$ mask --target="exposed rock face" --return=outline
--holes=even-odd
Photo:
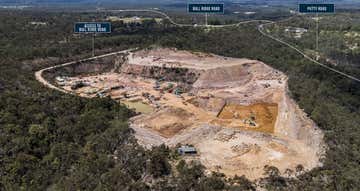
[[[116,56],[114,63],[114,68],[113,66],[112,72],[118,72],[122,69],[121,68],[123,65],[128,63],[128,54],[124,54]]]
[[[167,67],[151,66],[138,65],[130,64],[126,64],[121,67],[121,72],[127,74],[132,74],[144,77],[149,78],[159,79],[167,81],[175,81],[184,83],[188,84],[192,84],[197,80],[199,76],[201,71],[185,68],[171,68]]]
[[[92,61],[84,62],[80,62],[76,64],[69,66],[71,67],[63,68],[65,69],[67,73],[74,75],[84,74],[95,73],[109,72],[114,68],[114,64],[115,62],[114,57],[107,57],[105,58],[99,59]]]
[[[121,54],[123,55],[118,55],[110,56],[94,60],[84,62],[80,62],[80,61],[74,64],[64,67],[58,68],[48,71],[47,70],[44,74],[47,80],[48,79],[53,79],[57,76],[66,76],[70,77],[72,76],[83,75],[96,74],[106,72],[115,71],[115,69],[120,68],[123,63],[126,63],[127,59],[126,60],[127,56],[126,54]]]

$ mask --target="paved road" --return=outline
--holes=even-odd
[[[251,20],[247,21],[244,21],[233,24],[223,25],[197,25],[197,27],[209,27],[216,28],[231,27],[235,27],[240,25],[243,24],[259,22],[267,23],[265,24],[261,24],[258,26],[258,30],[261,34],[282,44],[297,52],[303,56],[308,60],[328,70],[336,73],[350,79],[355,81],[360,82],[360,79],[333,68],[325,64],[319,62],[307,55],[303,51],[288,43],[271,35],[264,32],[264,26],[273,24],[278,23],[273,21],[267,20]],[[136,9],[132,10],[108,10],[111,12],[148,12],[155,13],[161,15],[168,20],[174,25],[181,27],[194,27],[194,25],[177,23],[169,16],[165,13],[160,11],[143,9]],[[292,17],[289,18],[278,22],[283,22],[288,20],[292,18]]]
[[[313,63],[318,65],[328,70],[336,73],[344,77],[348,78],[357,82],[360,82],[360,79],[335,69],[325,64],[319,62],[313,59],[307,55],[301,50],[292,45],[265,32],[264,31],[265,26],[277,23],[269,20],[256,20],[242,21],[234,24],[222,25],[201,25],[183,24],[175,22],[172,18],[165,13],[160,11],[155,10],[141,9],[132,9],[130,10],[106,10],[106,12],[148,12],[158,14],[162,16],[175,26],[182,27],[208,27],[217,28],[232,27],[236,27],[243,24],[260,22],[266,24],[260,24],[257,28],[260,33],[264,36],[276,41],[284,45],[297,52]],[[36,79],[43,84],[48,87],[65,93],[72,93],[65,90],[57,87],[51,84],[42,77],[43,72],[53,69],[70,65],[77,63],[79,61],[75,61],[66,63],[43,69],[35,73]],[[131,48],[130,50],[126,50],[102,55],[89,58],[80,61],[87,61],[96,59],[113,55],[127,52],[132,50]],[[279,22],[283,22],[292,18],[289,18]]]
[[[290,48],[294,50],[303,56],[310,61],[326,69],[336,73],[345,77],[351,79],[355,81],[360,82],[360,79],[357,78],[335,69],[325,64],[320,63],[304,53],[304,52],[292,45],[282,40],[270,35],[265,32],[264,31],[264,26],[265,26],[273,23],[269,23],[265,24],[262,24],[258,26],[258,30],[261,34],[278,42],[289,47]]]
[[[188,24],[184,24],[175,22],[172,18],[165,13],[160,11],[145,9],[132,9],[130,10],[105,10],[105,12],[144,12],[148,12],[158,14],[162,16],[166,19],[172,24],[179,27],[210,27],[214,28],[231,27],[238,26],[242,24],[252,23],[257,22],[261,22],[274,23],[273,21],[267,20],[254,20],[242,21],[237,23],[224,25],[206,25],[202,24],[198,25]]]

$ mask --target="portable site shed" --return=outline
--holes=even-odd
[[[197,152],[195,148],[191,146],[182,146],[178,148],[178,153],[182,155],[189,154],[197,154]]]

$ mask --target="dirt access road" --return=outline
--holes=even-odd
[[[42,69],[36,72],[35,73],[36,80],[37,80],[44,85],[49,88],[65,93],[72,93],[71,91],[67,91],[62,88],[60,88],[50,83],[43,77],[43,73],[47,71],[54,70],[54,69],[69,66],[75,64],[79,62],[84,62],[97,59],[106,57],[119,54],[126,53],[136,50],[137,49],[129,49],[127,50],[119,51],[92,57],[77,61],[73,61],[66,63],[50,67]]]
[[[253,23],[264,23],[257,26],[258,31],[264,36],[284,45],[300,54],[300,55],[304,56],[304,58],[315,64],[320,66],[327,70],[338,74],[346,78],[348,78],[357,82],[360,82],[360,79],[331,67],[325,64],[321,63],[307,55],[305,52],[285,41],[275,37],[268,33],[263,30],[267,27],[265,26],[271,25],[289,20],[294,17],[290,17],[280,21],[274,22],[276,21],[266,20],[255,20],[241,21],[233,24],[219,25],[197,24],[199,25],[186,24],[178,23],[172,19],[169,15],[163,12],[155,10],[147,9],[128,9],[124,10],[102,10],[105,12],[116,12],[114,13],[123,12],[130,12],[128,13],[135,12],[145,12],[154,13],[160,15],[166,19],[172,24],[179,27],[199,27],[214,28],[237,27],[244,24]]]

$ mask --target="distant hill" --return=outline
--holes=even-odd
[[[185,3],[192,0],[0,0],[0,4],[26,5],[33,4],[33,5],[50,4],[100,4],[98,3],[104,4],[108,3],[115,4],[152,4],[150,3],[159,4],[164,4]],[[250,5],[282,5],[286,6],[291,5],[295,5],[301,2],[308,2],[310,3],[315,1],[311,0],[255,0],[224,0],[224,2],[243,4]],[[350,5],[354,4],[358,5],[360,4],[360,0],[323,0],[322,2],[334,3],[339,6],[344,5]],[[210,2],[213,0],[209,0]]]

